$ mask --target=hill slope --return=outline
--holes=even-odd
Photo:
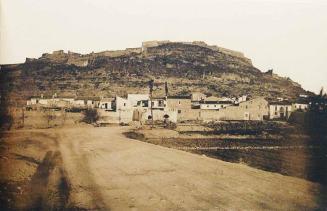
[[[253,96],[280,97],[295,98],[299,94],[305,92],[300,85],[287,78],[283,78],[271,73],[263,73],[252,65],[251,60],[245,57],[242,53],[215,46],[210,46],[202,42],[194,42],[188,43],[182,42],[153,41],[144,42],[140,48],[129,48],[125,50],[100,52],[83,55],[71,52],[56,51],[51,54],[44,54],[38,59],[26,59],[26,63],[15,65],[3,65],[1,72],[1,83],[2,97],[10,90],[10,96],[22,99],[32,95],[47,94],[68,94],[92,96],[104,96],[125,95],[130,92],[139,93],[148,92],[147,83],[150,79],[155,79],[156,87],[155,95],[162,95],[164,91],[163,82],[168,81],[170,94],[185,94],[198,91],[219,96],[238,96],[244,94],[249,94]]]

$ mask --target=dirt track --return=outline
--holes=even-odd
[[[320,195],[320,185],[296,178],[284,176],[255,169],[244,165],[229,163],[202,156],[128,139],[121,134],[129,128],[125,127],[94,128],[90,127],[71,127],[73,128],[21,131],[7,133],[4,139],[6,143],[18,147],[28,138],[31,143],[38,143],[38,147],[42,146],[42,150],[29,150],[32,146],[28,145],[19,152],[13,152],[15,147],[9,149],[3,148],[1,155],[7,159],[1,159],[1,171],[8,167],[8,173],[1,172],[1,181],[28,181],[26,185],[22,185],[23,191],[16,201],[20,208],[37,208],[41,209],[58,208],[100,209],[107,210],[231,210],[240,209],[245,210],[260,210],[264,209],[277,210],[288,210],[313,209],[324,205],[323,199]],[[17,159],[17,154],[24,158],[24,163],[33,162],[35,172],[31,172],[32,167],[24,172],[20,178],[13,178],[17,169],[10,169],[10,159]]]

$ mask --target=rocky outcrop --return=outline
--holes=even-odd
[[[210,46],[203,42],[185,42],[153,41],[142,43],[141,48],[128,48],[124,50],[99,52],[99,53],[80,54],[72,52],[56,51],[50,54],[46,53],[37,59],[28,59],[25,63],[11,67],[4,67],[1,73],[12,80],[6,80],[2,87],[10,87],[10,90],[18,95],[25,96],[44,94],[63,93],[90,96],[104,96],[125,95],[129,93],[141,93],[148,92],[148,80],[155,79],[155,95],[164,95],[164,83],[168,82],[170,94],[187,94],[195,91],[217,96],[237,96],[246,95],[272,97],[295,98],[300,94],[306,93],[300,85],[287,78],[280,77],[275,74],[262,72],[253,66],[250,59],[246,58],[243,53],[215,46]]]

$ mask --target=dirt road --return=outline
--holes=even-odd
[[[47,152],[42,159],[33,158],[33,152],[25,162],[34,161],[38,164],[36,173],[32,175],[29,184],[38,187],[38,192],[31,195],[40,195],[32,200],[41,209],[52,207],[66,208],[112,210],[252,210],[291,210],[312,209],[324,206],[323,199],[320,194],[322,186],[304,180],[259,170],[244,165],[229,163],[207,157],[128,139],[122,133],[128,130],[128,127],[108,127],[104,128],[82,127],[72,128],[41,130],[34,131],[34,136],[29,137],[31,141],[35,140],[40,136],[53,140],[48,142],[50,149],[44,148],[43,152]],[[18,132],[8,135],[8,140],[13,138],[24,132]],[[56,184],[58,188],[49,195],[52,185]],[[43,199],[53,195],[59,196],[54,200]],[[28,203],[28,200],[19,203]],[[9,151],[6,156],[10,158]],[[48,179],[42,180],[42,176]],[[56,176],[52,176],[54,171]]]

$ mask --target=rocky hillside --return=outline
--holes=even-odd
[[[215,46],[210,46],[202,42],[183,42],[153,41],[144,42],[140,48],[129,48],[125,50],[100,52],[83,55],[71,52],[56,51],[51,54],[43,54],[39,59],[31,59],[27,58],[25,63],[14,65],[1,65],[1,82],[2,98],[9,94],[11,98],[25,99],[30,96],[34,95],[55,93],[64,95],[103,96],[125,95],[129,92],[140,93],[148,92],[147,83],[150,79],[155,79],[155,95],[162,95],[164,91],[163,83],[168,82],[170,94],[186,94],[195,91],[199,91],[217,96],[238,96],[244,94],[249,94],[253,96],[280,97],[294,98],[299,94],[305,92],[300,85],[287,78],[282,78],[270,72],[262,72],[253,66],[250,59],[246,58],[242,53]]]

